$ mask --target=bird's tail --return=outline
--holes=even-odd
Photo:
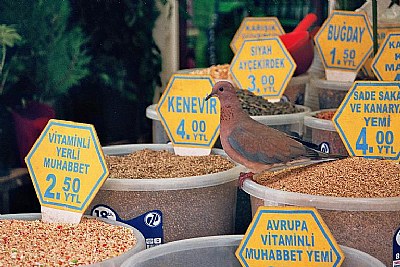
[[[348,157],[348,155],[335,154],[327,153],[320,151],[320,146],[311,142],[306,141],[299,138],[298,137],[290,136],[293,139],[303,144],[306,148],[307,153],[307,157],[313,160],[329,159],[333,160],[334,159],[343,159]]]

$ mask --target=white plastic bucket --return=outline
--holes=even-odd
[[[224,236],[215,236],[196,238],[172,242],[164,245],[148,249],[133,256],[123,263],[122,267],[162,267],[191,266],[202,267],[217,266],[222,267],[226,266],[235,267],[241,267],[241,265],[235,256],[235,252],[243,237],[242,235],[228,235]],[[346,257],[341,267],[385,267],[380,261],[361,251],[344,246],[340,246]],[[266,266],[268,265],[266,261]]]
[[[306,114],[304,117],[304,130],[303,139],[319,146],[323,152],[328,153],[343,155],[349,155],[346,148],[331,120],[321,119],[316,117],[316,115],[322,112],[331,111],[336,111],[336,109],[326,109],[324,110],[320,110]]]
[[[97,219],[113,225],[116,225],[126,227],[132,229],[137,242],[134,247],[119,256],[100,262],[94,264],[86,265],[84,266],[97,267],[114,267],[121,266],[121,264],[135,254],[145,249],[145,240],[141,232],[135,228],[126,224],[119,222],[110,220],[106,220],[98,218]],[[40,220],[42,215],[38,213],[21,213],[19,214],[14,214],[0,215],[0,220],[23,220],[27,221]]]
[[[338,243],[364,251],[380,260],[389,266],[392,260],[392,247],[393,235],[399,226],[400,218],[400,197],[386,198],[353,198],[321,196],[277,190],[261,185],[249,179],[244,181],[243,190],[249,194],[250,198],[253,216],[259,206],[288,206],[311,207],[316,207]]]
[[[323,109],[338,108],[341,103],[354,82],[349,82],[335,81],[327,80],[324,78],[311,78],[310,82],[311,90],[314,90],[318,91],[319,105],[319,109]]]
[[[174,178],[142,179],[117,179],[109,177],[102,186],[88,209],[89,211],[96,205],[105,205],[112,208],[123,220],[130,220],[149,211],[158,210],[162,211],[164,236],[165,242],[195,237],[225,234],[233,234],[235,227],[235,215],[237,195],[237,181],[240,173],[244,168],[238,165],[231,169],[223,172],[198,176]],[[173,151],[171,145],[161,144],[134,144],[130,145],[117,145],[102,148],[105,154],[114,155],[122,155],[145,149]],[[222,149],[213,149],[212,153],[227,157]]]

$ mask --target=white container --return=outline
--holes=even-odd
[[[391,266],[392,262],[392,247],[393,235],[398,228],[400,223],[400,197],[392,198],[353,198],[321,196],[276,190],[259,184],[248,179],[244,181],[243,190],[249,194],[250,198],[253,216],[259,206],[286,206],[315,207],[318,211],[338,243],[361,250],[384,262],[387,266]]]
[[[98,218],[97,219],[113,225],[121,226],[132,229],[135,237],[137,241],[136,245],[132,248],[119,256],[100,262],[93,264],[87,265],[83,265],[89,267],[114,267],[121,266],[122,263],[131,257],[135,254],[145,249],[145,240],[141,232],[135,228],[126,224],[119,222],[110,220],[106,220]],[[41,214],[37,213],[21,213],[19,214],[14,214],[0,215],[0,220],[24,220],[26,221],[41,220]]]
[[[90,211],[95,205],[102,204],[110,207],[124,220],[129,220],[152,210],[161,210],[163,217],[164,242],[195,237],[225,234],[233,234],[235,227],[235,216],[237,193],[237,181],[240,173],[244,168],[238,165],[229,170],[213,174],[198,176],[174,178],[142,179],[116,179],[109,177],[102,186],[88,209]],[[134,144],[130,145],[116,145],[103,148],[104,153],[110,155],[122,155],[145,149],[173,151],[172,146],[164,144]],[[212,153],[227,157],[223,150],[213,148]]]
[[[148,249],[133,256],[123,263],[122,267],[167,267],[188,266],[205,267],[214,266],[223,267],[227,266],[232,267],[242,267],[234,254],[243,237],[242,235],[228,235],[226,236],[215,236],[196,238],[172,242],[164,245]],[[345,246],[340,246],[346,257],[341,267],[385,267],[380,261],[365,253]],[[266,261],[266,266],[268,265]]]
[[[309,73],[305,73],[298,76],[292,77],[287,86],[283,94],[284,99],[285,98],[293,104],[304,105],[305,99],[305,95],[306,87],[309,82],[310,78],[310,74]]]
[[[341,103],[349,90],[353,84],[353,82],[349,82],[335,81],[327,80],[324,78],[311,78],[310,83],[311,90],[315,90],[318,91],[319,105],[319,109],[323,109],[338,108]]]
[[[316,117],[318,113],[329,111],[336,111],[336,109],[326,109],[309,113],[304,116],[304,130],[303,139],[319,146],[323,152],[328,153],[343,155],[348,155],[347,149],[342,141],[331,120],[321,119]]]
[[[260,122],[273,128],[277,129],[286,133],[292,135],[302,136],[303,132],[303,123],[305,114],[306,114],[312,110],[308,107],[300,105],[296,105],[297,108],[301,110],[301,112],[288,114],[271,115],[261,116],[250,116],[254,119]],[[159,117],[156,111],[156,104],[152,104],[146,108],[146,117],[153,120],[152,126],[153,134],[153,143],[160,144],[164,144],[169,142],[169,138],[162,125]]]

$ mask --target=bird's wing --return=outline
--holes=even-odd
[[[252,162],[257,162],[265,164],[284,163],[303,156],[307,156],[306,148],[300,143],[292,139],[284,133],[264,125],[255,121],[242,122],[234,128],[227,139],[232,148],[243,157]]]

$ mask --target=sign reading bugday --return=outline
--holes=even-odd
[[[295,267],[306,266],[315,267],[319,266],[328,267],[339,267],[342,263],[344,259],[343,253],[315,208],[287,207],[264,207],[259,207],[236,252],[236,256],[242,265],[248,267],[262,266],[275,267],[284,267],[288,266]]]
[[[240,88],[249,90],[249,91],[268,99],[272,99],[279,100],[281,97],[296,68],[296,64],[279,37],[270,37],[259,40],[245,40],[239,50],[235,55],[230,65],[230,71],[235,82]]]
[[[279,21],[276,17],[245,17],[242,21],[240,26],[237,30],[230,44],[231,49],[235,53],[237,52],[245,40],[252,39],[260,39],[271,36],[277,36],[281,35],[285,33]]]
[[[48,123],[26,157],[25,160],[30,174],[40,203],[42,207],[42,220],[47,221],[78,223],[82,215],[107,177],[109,173],[99,141],[93,125],[52,119]]]
[[[352,86],[334,115],[333,120],[334,125],[348,151],[350,156],[360,156],[368,158],[399,160],[400,156],[400,82],[367,82],[357,81]]]
[[[328,80],[354,81],[359,70],[372,52],[373,48],[372,31],[368,18],[364,12],[339,11],[335,10],[324,23],[314,38],[317,49],[319,53],[326,72],[326,76]]]
[[[173,145],[175,153],[181,155],[210,155],[211,149],[219,135],[219,127],[220,105],[218,99],[212,97],[209,101],[205,101],[206,96],[211,92],[214,82],[210,75],[203,76],[184,74],[174,74],[171,78],[166,88],[157,105],[156,110],[165,129]]]

